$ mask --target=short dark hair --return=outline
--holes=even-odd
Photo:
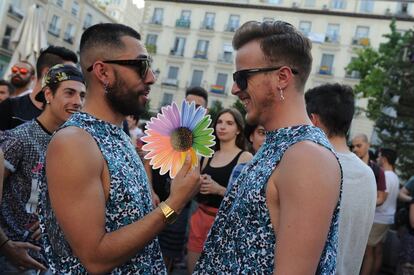
[[[355,101],[353,91],[350,86],[342,85],[336,83],[334,84],[325,84],[308,90],[305,94],[306,107],[309,117],[312,113],[319,115],[321,121],[326,128],[328,137],[333,136],[340,136],[344,137],[348,132],[353,118],[355,107]]]
[[[37,79],[41,80],[42,76],[42,71],[46,68],[50,68],[55,65],[63,63],[67,61],[70,61],[76,64],[78,61],[77,55],[73,51],[68,49],[64,47],[56,46],[49,46],[49,47],[41,51],[39,58],[37,59],[36,68]]]
[[[216,131],[216,127],[218,120],[222,114],[229,113],[232,115],[236,123],[238,129],[240,133],[237,135],[236,140],[236,146],[243,150],[246,150],[247,146],[246,145],[246,138],[244,132],[245,123],[242,115],[237,109],[233,108],[226,108],[222,110],[217,114],[216,119],[213,123],[214,134],[216,139],[216,143],[215,148],[216,151],[220,150],[220,142],[217,137]]]
[[[293,25],[283,21],[267,21],[263,22],[253,21],[248,21],[241,26],[236,32],[233,38],[233,47],[237,50],[251,41],[258,40],[265,57],[270,63],[277,65],[285,65],[297,70],[298,72],[298,83],[300,88],[304,87],[310,73],[312,64],[311,45],[311,41],[300,33]]]
[[[390,165],[394,166],[397,158],[397,152],[395,150],[388,148],[380,148],[379,151],[380,152],[382,157],[385,157]]]
[[[137,39],[137,40],[141,40],[141,35],[136,31],[132,28],[122,24],[112,23],[102,23],[93,25],[85,30],[81,36],[80,45],[80,55],[82,70],[84,70],[84,74],[86,75],[86,66],[88,67],[92,64],[84,64],[86,56],[90,54],[89,50],[98,51],[102,51],[110,57],[114,49],[122,50],[126,47],[121,39],[124,36],[130,36]]]
[[[9,94],[12,95],[14,93],[15,89],[15,88],[10,82],[6,80],[0,79],[0,86],[7,86],[8,88]]]
[[[207,91],[203,88],[199,86],[195,86],[193,87],[187,88],[186,91],[185,97],[187,97],[189,95],[193,95],[202,97],[206,102],[207,105],[208,101],[208,95]]]

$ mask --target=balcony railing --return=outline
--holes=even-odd
[[[228,32],[235,32],[237,30],[238,26],[234,24],[227,24],[225,27],[225,31]]]
[[[363,38],[358,37],[354,37],[353,39],[352,37],[352,45],[363,46],[369,46],[370,44],[370,39],[366,37],[361,37]]]
[[[325,42],[330,43],[338,44],[340,42],[340,38],[339,35],[326,35],[325,38]]]
[[[74,37],[68,34],[65,34],[63,40],[70,44],[71,44],[75,43],[73,41]]]
[[[48,32],[53,35],[57,37],[59,37],[60,33],[60,28],[58,28],[54,25],[50,24],[49,27]]]
[[[148,52],[148,53],[153,54],[155,54],[157,51],[157,46],[154,44],[146,44],[146,48]]]
[[[161,82],[163,85],[172,86],[178,87],[179,82],[178,79],[167,78],[163,78]]]
[[[207,59],[207,51],[195,51],[194,58],[205,59]]]
[[[183,51],[179,51],[175,49],[171,49],[170,51],[170,55],[175,56],[181,56],[182,58],[183,54]]]
[[[227,53],[221,53],[220,55],[219,53],[218,60],[219,62],[229,64],[233,64],[234,60],[233,59],[233,54]]]
[[[184,19],[177,19],[176,22],[176,27],[183,28],[190,28],[191,22],[190,20]]]
[[[332,75],[333,73],[332,68],[328,66],[323,65],[321,66],[320,66],[319,70],[319,74],[322,75]]]
[[[201,24],[200,29],[207,30],[214,30],[214,23],[207,22],[203,21]]]
[[[360,79],[360,72],[358,71],[354,71],[356,70],[352,71],[349,73],[347,72],[345,76],[347,78],[356,79]]]
[[[162,25],[162,21],[164,21],[160,18],[152,18],[150,22],[150,24],[158,25]]]

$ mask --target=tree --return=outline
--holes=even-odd
[[[212,103],[211,107],[209,108],[208,112],[211,117],[213,124],[216,119],[218,114],[222,109],[223,111],[223,106],[221,102],[217,100],[214,100]]]
[[[246,110],[243,103],[238,99],[237,100],[232,106],[232,107],[236,109],[241,113],[243,118],[245,119],[246,114]]]
[[[388,40],[381,44],[378,50],[369,47],[358,51],[357,56],[346,68],[348,72],[357,71],[360,73],[361,79],[360,83],[355,86],[355,92],[357,96],[368,97],[368,101],[367,116],[375,121],[374,130],[378,137],[379,141],[378,146],[395,149],[398,154],[398,169],[402,178],[406,179],[414,174],[414,55],[414,33],[412,29],[404,33],[397,32],[395,21],[391,21],[389,34],[383,36]]]

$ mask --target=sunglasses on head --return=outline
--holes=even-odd
[[[240,90],[244,90],[247,89],[248,85],[248,79],[251,75],[259,73],[274,71],[280,70],[282,68],[286,66],[279,66],[277,67],[257,68],[252,69],[248,69],[237,71],[233,74],[233,80],[239,88]],[[295,75],[299,73],[296,69],[290,68],[291,72]]]
[[[129,66],[134,67],[134,68],[141,78],[142,79],[144,79],[151,68],[152,58],[148,56],[142,56],[144,57],[139,57],[135,59],[127,60],[107,60],[101,61],[101,62],[109,64],[115,64],[125,66]],[[87,71],[90,72],[94,69],[92,64],[91,66],[87,68]]]
[[[11,72],[14,74],[19,73],[22,75],[25,75],[29,73],[29,70],[27,68],[14,66],[11,68]]]

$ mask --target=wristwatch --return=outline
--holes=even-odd
[[[166,223],[168,224],[172,224],[176,221],[178,216],[176,212],[164,202],[161,202],[159,205],[159,207],[163,213],[165,217]]]

